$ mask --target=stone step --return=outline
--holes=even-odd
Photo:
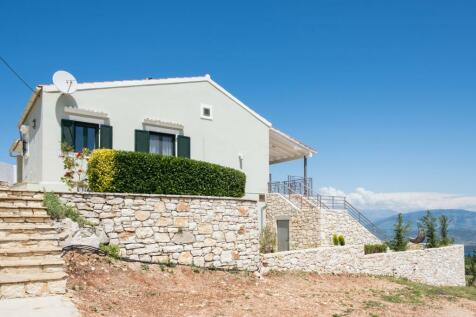
[[[59,240],[61,236],[57,233],[45,233],[43,234],[34,232],[30,233],[15,233],[1,232],[0,230],[0,243],[4,242],[21,241],[32,241],[55,240]]]
[[[6,189],[0,189],[0,197],[13,197],[32,198],[37,198],[41,199],[43,198],[43,194],[42,192],[32,191],[18,190],[10,189],[4,190]]]
[[[15,298],[50,295],[57,294],[64,294],[66,291],[66,274],[63,272],[52,272],[48,273],[20,274],[10,274],[0,277],[0,299]]]
[[[56,232],[56,228],[52,222],[44,223],[4,223],[0,222],[0,232],[2,232],[10,234],[15,233],[32,233],[36,232],[41,233],[51,233]]]
[[[3,259],[11,257],[26,257],[35,256],[54,255],[61,254],[62,248],[54,246],[44,247],[32,247],[28,246],[30,247],[10,248],[5,249],[0,247],[0,259]]]
[[[19,210],[11,209],[7,211],[1,210],[0,211],[0,218],[23,217],[34,217],[38,216],[45,217],[49,217],[46,211],[44,210],[26,210],[28,209]]]
[[[6,241],[2,241],[2,239],[0,239],[0,248],[3,249],[15,248],[36,247],[42,248],[45,247],[58,247],[59,243],[58,239],[47,240],[32,240]]]
[[[47,209],[46,207],[40,206],[36,207],[30,206],[16,206],[12,205],[10,206],[0,206],[0,213],[5,212],[23,212],[27,211],[31,212],[40,211],[46,211]]]
[[[64,262],[62,258],[58,256],[46,256],[44,257],[20,258],[16,258],[6,259],[0,260],[0,274],[32,274],[43,273],[64,272],[63,269]]]
[[[36,208],[43,207],[43,202],[41,199],[35,200],[29,199],[13,198],[10,197],[6,198],[0,198],[0,207],[14,207],[18,206],[23,207],[31,207]]]
[[[46,214],[34,214],[28,215],[30,214],[23,214],[25,215],[18,214],[0,213],[0,223],[47,223],[51,222],[51,218]]]

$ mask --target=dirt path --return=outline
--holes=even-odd
[[[153,265],[126,264],[119,262],[110,263],[106,258],[75,253],[66,255],[69,273],[68,286],[70,294],[83,316],[336,316],[476,316],[476,301],[458,297],[438,294],[438,291],[414,288],[385,279],[360,276],[345,276],[321,275],[310,273],[274,273],[260,280],[249,274],[205,271],[197,268],[183,267],[170,268]]]

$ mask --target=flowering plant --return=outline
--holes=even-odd
[[[62,151],[63,163],[65,172],[63,176],[61,177],[61,181],[67,185],[70,190],[83,191],[87,189],[88,185],[87,176],[86,171],[87,159],[90,153],[89,149],[85,148],[78,152],[74,152],[74,150],[72,146],[66,144],[62,144]]]

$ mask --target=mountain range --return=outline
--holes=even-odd
[[[435,218],[445,214],[450,219],[449,228],[449,234],[455,241],[457,243],[468,245],[476,245],[476,212],[462,209],[436,209],[430,211]],[[376,226],[380,229],[390,238],[393,236],[393,227],[397,218],[397,213],[393,211],[386,213],[387,217],[383,218],[381,217],[382,213],[366,212],[366,216],[374,222]],[[417,230],[417,225],[420,219],[425,215],[426,211],[415,211],[402,214],[405,222],[410,222],[410,227],[409,236],[416,236]],[[392,214],[389,217],[388,214]]]

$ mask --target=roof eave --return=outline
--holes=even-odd
[[[42,88],[41,86],[37,86],[33,92],[23,111],[19,121],[17,125],[19,129],[21,126],[25,121],[32,109],[37,99],[41,94],[42,90]]]

